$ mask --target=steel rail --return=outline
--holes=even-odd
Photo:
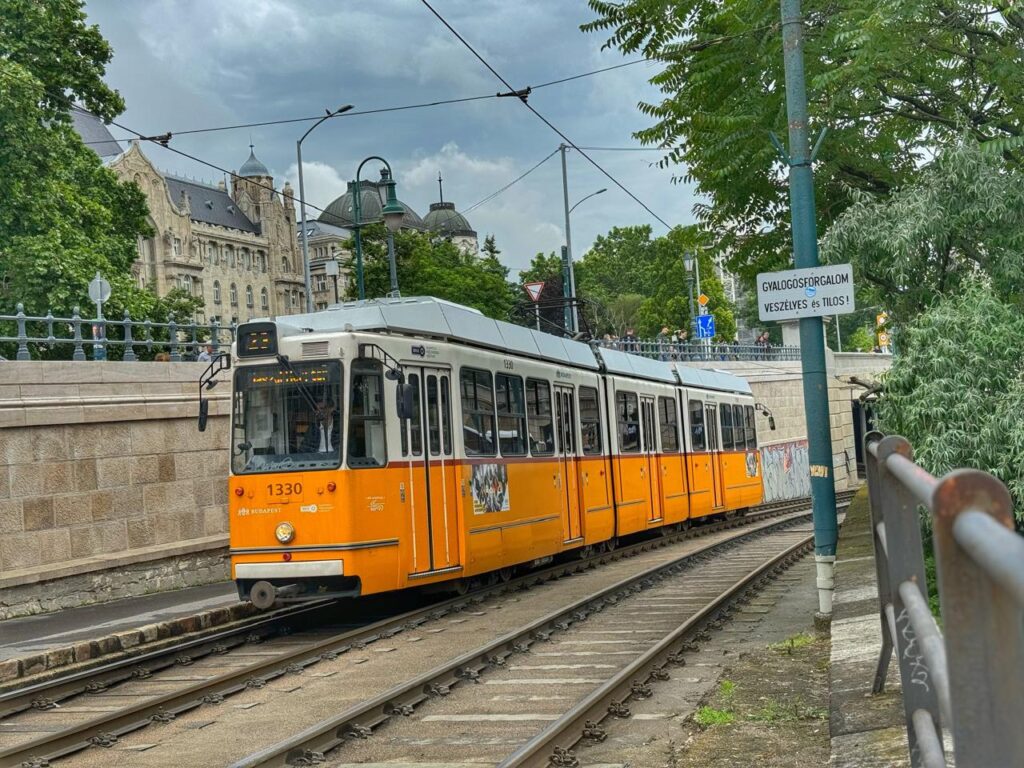
[[[320,722],[285,740],[250,755],[232,764],[231,768],[279,767],[316,764],[324,761],[324,755],[350,738],[365,738],[392,717],[411,715],[415,707],[433,697],[446,695],[463,680],[475,681],[487,667],[505,665],[507,659],[514,654],[528,651],[533,644],[548,640],[551,634],[586,619],[588,615],[656,583],[660,579],[679,573],[689,565],[702,562],[718,550],[733,548],[745,540],[773,533],[779,528],[808,518],[811,512],[802,512],[752,528],[746,528],[728,539],[713,543],[660,565],[652,566],[547,614],[392,688]]]
[[[498,768],[540,768],[548,766],[557,755],[561,765],[572,765],[571,749],[587,736],[603,741],[602,722],[609,718],[629,717],[627,702],[637,696],[637,691],[647,692],[651,681],[668,679],[668,668],[678,662],[682,655],[681,642],[722,610],[724,606],[764,577],[768,571],[780,570],[796,559],[813,544],[813,535],[809,535],[749,572],[707,604],[578,703],[570,711],[549,725],[526,744],[499,764]]]
[[[747,516],[718,521],[576,560],[561,563],[457,597],[372,623],[295,650],[142,702],[133,706],[88,720],[52,734],[47,734],[0,751],[0,766],[19,765],[24,761],[56,759],[92,746],[114,743],[120,737],[156,722],[164,722],[201,705],[219,703],[226,697],[253,687],[262,687],[268,681],[289,673],[299,671],[344,652],[354,646],[373,642],[482,601],[487,597],[543,582],[655,548],[735,528],[746,528],[760,521],[771,520],[807,504],[807,499],[765,505]],[[782,520],[745,531],[746,536],[786,522]],[[154,656],[173,656],[180,653],[180,647],[154,652]],[[693,557],[707,549],[721,546],[728,542],[721,542],[684,557]],[[140,658],[122,661],[138,664]]]

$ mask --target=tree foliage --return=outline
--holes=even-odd
[[[493,255],[486,254],[478,257],[464,251],[447,239],[433,239],[426,234],[410,231],[401,231],[395,234],[395,245],[397,272],[400,290],[406,296],[432,296],[471,306],[496,319],[506,319],[515,301],[514,289],[508,281],[508,269]],[[385,228],[379,224],[364,228],[362,237],[364,260],[365,290],[368,297],[386,296],[390,287],[390,277]],[[349,285],[347,299],[356,298],[357,286],[353,280]],[[354,256],[346,266],[353,274],[355,270]]]
[[[817,204],[821,225],[826,229],[851,202],[851,191],[883,196],[915,175],[920,163],[938,143],[965,130],[1008,164],[1019,165],[1024,155],[1024,12],[1018,2],[958,0],[937,4],[932,0],[810,0],[803,5],[807,24],[805,50],[812,137],[827,125],[830,130],[815,168]],[[643,143],[666,148],[662,166],[685,165],[683,179],[694,182],[710,202],[695,206],[699,221],[720,253],[729,253],[731,266],[747,276],[789,264],[790,230],[785,168],[769,141],[769,130],[785,139],[787,126],[779,5],[752,0],[588,0],[597,17],[583,29],[607,34],[606,45],[628,54],[640,53],[662,65],[650,81],[661,90],[662,100],[638,105],[653,123],[636,135]]]
[[[1004,168],[1001,160],[983,152],[973,137],[967,136],[939,152],[935,160],[922,170],[917,179],[883,199],[860,194],[828,232],[823,242],[823,256],[833,263],[852,262],[865,298],[888,309],[898,324],[914,317],[939,297],[959,293],[966,281],[979,274],[987,275],[991,287],[999,296],[1019,302],[1024,285],[1024,172]]]
[[[566,323],[564,297],[564,286],[561,258],[553,252],[548,254],[537,253],[531,261],[529,268],[520,273],[517,295],[518,301],[514,321],[536,328],[536,314],[537,308],[523,286],[529,283],[544,282],[539,302],[540,331],[554,333],[565,332]]]
[[[110,281],[113,291],[107,310],[114,317],[129,309],[134,317],[155,316],[166,309],[155,296],[136,287],[131,275],[138,236],[148,234],[146,198],[133,183],[122,183],[81,140],[70,124],[74,101],[105,118],[116,116],[124,107],[121,97],[101,80],[112,51],[95,26],[87,26],[80,1],[60,0],[44,3],[27,0],[0,0],[0,152],[0,176],[4,181],[4,200],[0,210],[0,312],[10,313],[21,302],[28,314],[70,315],[73,306],[90,307],[86,286],[98,270]]]
[[[1024,423],[1020,416],[1024,407],[1024,351],[1019,340],[1024,337],[1024,318],[1016,306],[997,297],[984,279],[972,278],[964,282],[960,294],[943,297],[904,328],[900,342],[901,353],[893,359],[893,366],[884,378],[884,394],[879,403],[879,417],[883,430],[905,436],[915,448],[915,459],[934,474],[939,475],[958,467],[977,467],[993,473],[1007,484],[1015,498],[1018,512],[1024,499]]]
[[[732,341],[736,330],[734,311],[716,274],[713,259],[695,227],[677,227],[664,236],[653,238],[651,227],[645,226],[615,227],[606,235],[598,237],[593,246],[576,265],[576,276],[579,293],[598,307],[593,320],[598,332],[622,334],[631,327],[641,336],[653,337],[664,325],[673,330],[691,328],[692,322],[689,307],[689,284],[683,261],[684,252],[698,254],[701,281],[700,288],[710,299],[708,306],[715,318],[718,339]]]

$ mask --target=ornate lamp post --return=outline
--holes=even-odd
[[[689,298],[690,327],[691,341],[696,338],[696,317],[694,311],[694,271],[695,259],[692,253],[685,251],[683,257],[683,262],[687,277]]]
[[[297,157],[300,200],[302,245],[306,302],[306,311],[311,313],[313,309],[311,283],[311,271],[308,250],[308,235],[306,223],[306,215],[303,170],[301,147],[302,143],[312,131],[325,121],[353,109],[353,105],[349,104],[332,111],[328,110],[326,115],[320,119],[309,128],[297,142]]]
[[[386,189],[386,199],[382,208],[382,215],[388,231],[387,239],[390,274],[390,296],[399,296],[396,261],[394,246],[394,234],[401,226],[405,212],[396,195],[396,185],[389,162],[378,156],[370,156],[362,161],[357,169],[353,199],[353,223],[356,257],[357,286],[359,300],[365,299],[365,291],[361,235],[361,228],[364,223],[361,219],[361,201],[362,193],[360,179],[361,172],[365,164],[373,159],[385,165],[381,170],[381,183]]]

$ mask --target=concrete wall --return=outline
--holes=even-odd
[[[0,557],[0,618],[123,596],[223,578],[226,572],[204,559],[192,568],[179,569],[183,557],[226,547],[226,494],[228,406],[226,386],[211,404],[211,418],[205,434],[197,431],[198,379],[205,363],[39,362],[0,362]],[[106,578],[79,580],[83,595],[57,588],[51,580],[150,562],[151,567],[131,585]]]

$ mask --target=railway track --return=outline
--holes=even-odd
[[[682,540],[722,533],[733,528],[757,528],[807,502],[769,505],[744,518],[723,521],[601,553],[582,560],[558,564],[524,575],[505,584],[488,585],[463,596],[392,616],[324,638],[304,639],[300,635],[278,639],[279,652],[259,651],[256,662],[236,664],[232,670],[218,672],[225,660],[254,645],[236,632],[234,647],[206,651],[207,668],[176,682],[189,683],[156,696],[148,696],[139,701],[0,750],[0,765],[43,765],[91,746],[109,746],[128,734],[154,723],[166,722],[202,706],[214,705],[235,694],[264,687],[268,683],[306,670],[348,652],[413,630],[480,605],[484,601],[587,570],[598,564],[619,561]],[[0,698],[0,712],[7,713],[0,726],[17,715],[38,718],[44,714],[24,706],[28,696],[51,698],[44,690],[47,684],[65,700],[84,693],[93,694],[83,701],[94,702],[113,686],[103,681],[114,675],[113,685],[142,678],[160,681],[159,669],[195,670],[194,662],[179,648],[157,653],[145,662],[138,658],[118,663],[117,668],[84,673],[73,680],[56,681],[43,685],[43,690],[21,691],[21,699],[16,701],[12,693]],[[307,608],[311,615],[324,607]],[[295,622],[294,613],[286,619]],[[31,722],[24,730],[31,732]]]

